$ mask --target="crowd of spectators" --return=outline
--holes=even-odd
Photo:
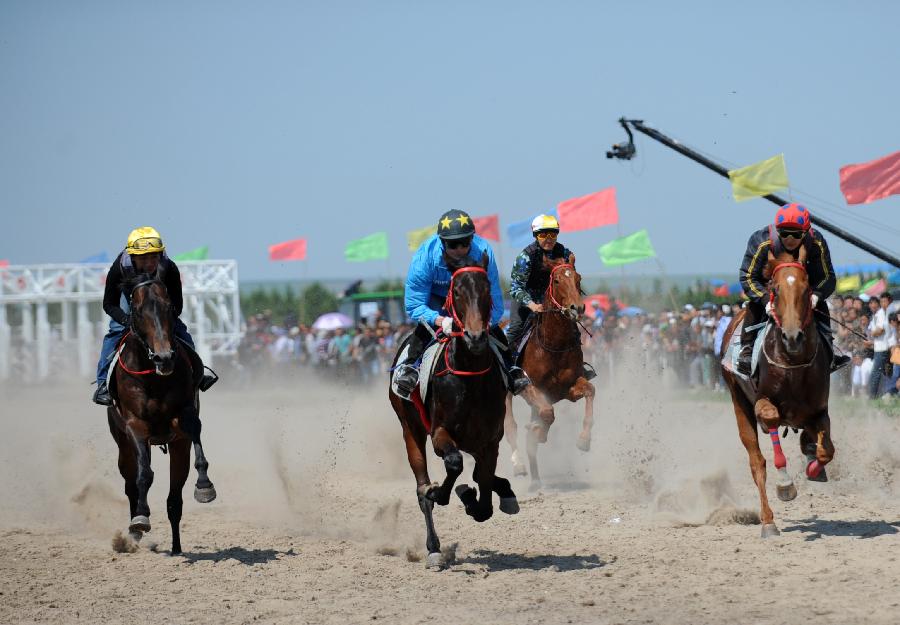
[[[686,305],[653,314],[634,308],[603,310],[595,305],[587,310],[582,334],[585,357],[598,371],[600,384],[610,384],[626,374],[626,363],[635,363],[650,377],[673,380],[679,387],[724,391],[720,362],[727,345],[723,345],[723,335],[734,314],[740,309],[742,303],[716,304],[708,302],[700,306]],[[239,363],[242,370],[284,376],[299,368],[365,385],[375,381],[389,371],[397,346],[412,329],[410,324],[394,324],[382,319],[345,329],[317,330],[290,320],[282,325],[274,323],[269,313],[259,313],[248,319],[245,338],[239,350]],[[832,380],[833,392],[875,398],[885,394],[897,397],[900,386],[900,349],[898,341],[898,304],[887,294],[869,299],[835,296],[829,302],[836,348],[852,357],[852,365],[836,373]]]

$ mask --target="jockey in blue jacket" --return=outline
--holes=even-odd
[[[442,308],[450,285],[452,273],[447,265],[446,257],[455,262],[467,256],[479,260],[485,252],[488,257],[487,275],[491,285],[492,304],[490,334],[506,348],[501,350],[514,395],[520,393],[531,381],[522,369],[514,365],[506,337],[499,325],[503,312],[503,302],[497,265],[490,245],[475,233],[474,223],[467,213],[457,210],[451,210],[444,213],[438,222],[437,233],[422,243],[414,256],[409,269],[405,289],[405,307],[407,316],[418,323],[408,343],[409,349],[405,358],[395,366],[394,381],[401,397],[408,399],[418,383],[418,371],[415,366],[432,337],[429,327],[441,328],[449,335],[453,321]]]

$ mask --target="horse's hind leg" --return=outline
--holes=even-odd
[[[595,389],[593,385],[581,376],[576,382],[568,391],[567,398],[570,402],[575,402],[582,398],[585,398],[585,412],[582,430],[576,442],[576,447],[580,450],[586,452],[590,450],[593,421],[593,402],[595,394]]]
[[[828,478],[824,467],[833,459],[835,452],[834,446],[830,435],[830,418],[827,411],[819,416],[809,428],[803,430],[800,437],[801,448],[807,459],[806,475],[809,481],[827,482]]]
[[[448,505],[455,483],[463,469],[463,459],[455,441],[443,427],[438,426],[432,434],[432,442],[436,454],[443,459],[446,473],[446,477],[440,487],[429,492],[428,496],[440,505]]]
[[[537,409],[532,406],[532,421],[526,431],[526,447],[529,464],[529,469],[531,480],[529,487],[529,492],[534,492],[540,489],[542,485],[538,465],[537,458],[539,438],[537,429],[534,424],[537,418]]]
[[[503,477],[494,476],[492,489],[498,496],[500,501],[499,506],[500,510],[506,514],[517,514],[520,509],[516,496],[512,489],[509,481]]]
[[[492,496],[496,481],[495,473],[498,451],[498,444],[476,455],[476,464],[472,475],[478,485],[478,494],[477,499],[474,489],[465,484],[459,485],[456,489],[456,493],[464,504],[467,513],[478,522],[483,522],[489,519],[493,515]]]
[[[180,537],[180,521],[182,517],[183,500],[182,491],[189,474],[190,464],[190,440],[181,437],[169,445],[170,459],[170,487],[167,502],[167,513],[172,532],[172,555],[176,555],[182,552]]]
[[[516,476],[523,476],[527,474],[527,470],[520,457],[517,442],[517,426],[512,408],[512,394],[507,392],[504,423],[504,432],[505,438],[511,449],[511,461],[513,465],[513,474]]]
[[[202,426],[199,417],[199,409],[196,408],[187,412],[180,423],[180,427],[189,437],[193,445],[195,460],[194,465],[198,473],[198,478],[195,486],[194,495],[195,500],[201,503],[208,503],[214,501],[217,495],[215,488],[208,476],[208,468],[209,464],[204,453],[200,437]]]

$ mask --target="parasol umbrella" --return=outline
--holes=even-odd
[[[338,312],[331,312],[322,315],[315,320],[312,326],[313,329],[330,331],[339,328],[348,328],[353,326],[353,320],[345,314]]]

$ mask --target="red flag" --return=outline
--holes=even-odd
[[[618,223],[618,214],[614,186],[582,197],[570,199],[562,202],[557,206],[561,232],[569,232],[590,229]]]
[[[269,246],[269,257],[271,261],[294,260],[305,260],[306,256],[307,242],[306,238],[302,238],[275,244]]]
[[[886,291],[887,287],[886,281],[883,278],[865,290],[865,294],[871,297],[877,297]]]
[[[472,218],[476,233],[483,238],[500,242],[499,225],[499,219],[498,214],[494,214],[488,216]]]
[[[0,259],[0,267],[8,267],[9,265],[10,264],[8,260],[4,259]]]
[[[845,197],[848,204],[854,204],[869,203],[896,194],[900,194],[900,150],[882,158],[866,163],[848,165],[840,168],[840,188]]]
[[[726,284],[724,284],[713,290],[713,295],[717,297],[727,297],[729,294],[729,286]]]

